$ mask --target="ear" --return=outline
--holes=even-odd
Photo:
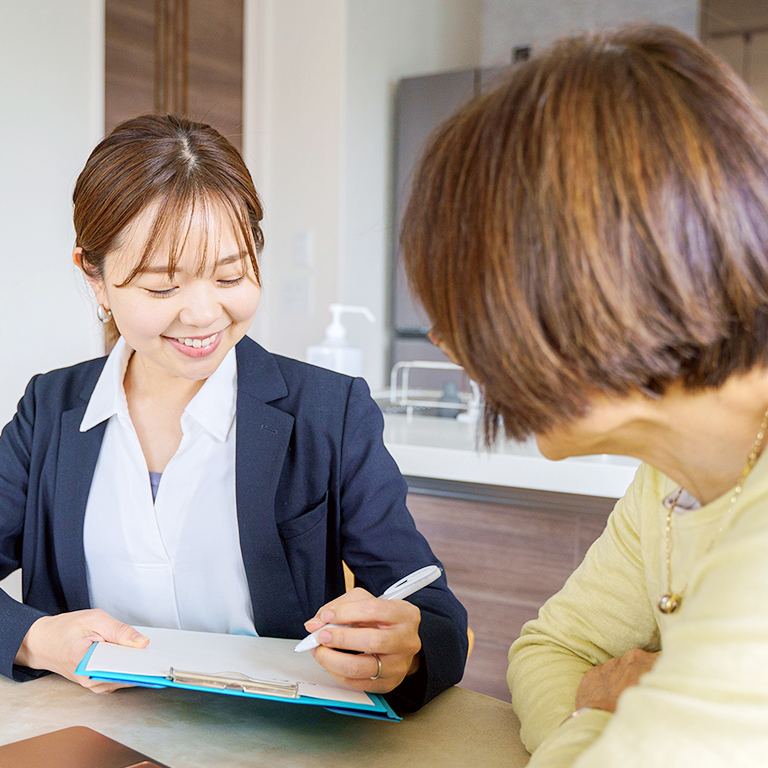
[[[101,304],[106,309],[110,308],[106,294],[104,282],[102,278],[97,278],[92,275],[84,268],[83,261],[83,248],[78,246],[74,248],[72,257],[75,265],[80,270],[91,287],[94,293],[97,303]]]

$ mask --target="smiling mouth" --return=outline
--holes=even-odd
[[[186,346],[196,348],[207,347],[215,341],[220,332],[217,332],[208,337],[202,338],[196,338],[174,337],[176,341]]]

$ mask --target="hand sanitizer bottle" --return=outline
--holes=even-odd
[[[374,316],[366,307],[331,304],[330,309],[332,316],[332,322],[326,329],[326,336],[320,344],[308,346],[306,362],[352,376],[360,376],[362,372],[362,350],[350,344],[346,338],[346,330],[341,321],[341,313],[357,313],[362,314],[371,322],[375,322]]]

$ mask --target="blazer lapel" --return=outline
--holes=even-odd
[[[53,535],[57,569],[64,594],[67,611],[90,608],[87,581],[83,537],[84,519],[88,496],[106,425],[106,421],[85,432],[79,432],[80,426],[87,404],[62,413],[55,496],[53,507]]]
[[[237,347],[238,377],[236,444],[236,495],[242,554],[250,590],[256,630],[262,636],[302,636],[304,616],[278,531],[275,516],[275,497],[278,483],[293,429],[294,417],[266,403],[287,395],[287,387],[278,367],[271,355],[246,337]]]

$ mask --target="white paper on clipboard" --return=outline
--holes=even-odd
[[[171,668],[201,672],[212,675],[239,674],[257,680],[297,683],[299,695],[351,704],[367,705],[371,702],[367,694],[336,681],[319,665],[309,653],[300,654],[292,652],[298,640],[239,635],[230,635],[137,626],[136,630],[150,639],[149,645],[142,649],[131,648],[110,643],[98,643],[87,663],[86,670],[98,670],[117,674],[156,677],[167,677]]]

